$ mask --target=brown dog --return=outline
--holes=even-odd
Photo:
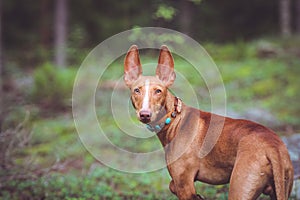
[[[229,194],[229,200],[252,200],[258,198],[261,193],[269,195],[272,199],[285,200],[289,198],[293,183],[293,167],[286,147],[279,137],[271,130],[259,124],[250,121],[225,117],[206,112],[184,105],[179,98],[173,96],[168,90],[175,80],[174,63],[171,53],[165,45],[161,47],[155,76],[143,76],[137,45],[133,45],[127,53],[124,64],[124,81],[131,91],[131,100],[140,121],[146,124],[150,130],[156,132],[165,150],[167,166],[172,179],[169,186],[170,190],[180,199],[203,199],[195,192],[194,181],[200,181],[211,184],[223,184],[230,183]]]

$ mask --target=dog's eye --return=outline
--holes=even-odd
[[[156,89],[158,90],[155,90],[155,94],[160,94],[162,91],[160,89]]]
[[[139,88],[135,88],[134,91],[136,94],[140,94],[140,92]]]

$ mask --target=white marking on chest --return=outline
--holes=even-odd
[[[146,78],[145,85],[145,92],[143,100],[142,109],[143,110],[148,110],[149,108],[149,93],[150,81],[147,79]]]

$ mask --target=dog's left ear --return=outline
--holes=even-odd
[[[172,56],[171,53],[166,45],[163,45],[160,50],[160,53],[158,61],[158,65],[156,71],[156,76],[164,83],[166,87],[168,87],[172,85],[176,77],[176,75],[174,71],[174,61]]]

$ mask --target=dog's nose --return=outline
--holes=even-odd
[[[145,123],[149,122],[151,118],[152,114],[150,111],[146,110],[143,110],[139,112],[140,120]]]

